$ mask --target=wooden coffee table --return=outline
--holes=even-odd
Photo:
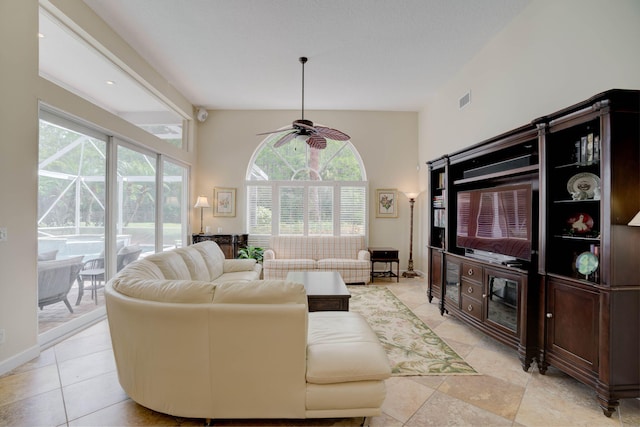
[[[351,296],[343,280],[338,272],[321,272],[312,271],[308,272],[289,272],[286,279],[287,281],[301,283],[304,285],[307,294],[309,311],[349,311],[349,299]]]

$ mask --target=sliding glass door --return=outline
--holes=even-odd
[[[94,316],[104,315],[104,284],[111,276],[131,262],[153,253],[185,245],[187,237],[188,207],[188,167],[159,153],[144,149],[134,144],[116,139],[104,133],[43,109],[41,113],[39,144],[38,237],[38,293],[39,333],[47,332],[90,313]]]
[[[186,166],[183,166],[171,161],[163,160],[162,175],[163,201],[161,209],[162,213],[162,246],[163,250],[167,250],[178,247],[186,246],[189,243],[184,240],[187,231],[186,227],[187,221],[187,186],[186,188],[188,170]]]
[[[117,218],[118,252],[140,249],[142,256],[155,252],[156,220],[156,180],[157,160],[155,156],[132,149],[122,145],[118,145],[117,154]]]
[[[38,302],[41,333],[56,327],[95,309],[104,302],[95,295],[98,279],[103,280],[103,271],[92,277],[83,275],[83,268],[88,260],[98,260],[93,267],[104,268],[106,213],[107,136],[93,130],[42,111],[39,132],[38,235]]]

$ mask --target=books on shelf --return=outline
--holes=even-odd
[[[581,137],[580,140],[575,142],[575,150],[574,157],[577,164],[584,165],[589,165],[600,162],[600,136],[590,133]]]
[[[446,211],[442,209],[434,209],[433,212],[433,217],[434,227],[439,227],[443,228],[446,227]]]
[[[433,196],[432,206],[435,208],[442,208],[446,207],[446,203],[445,190],[444,191],[443,189],[442,194]]]

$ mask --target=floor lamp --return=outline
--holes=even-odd
[[[413,216],[415,200],[420,193],[404,193],[409,200],[410,206],[410,250],[409,255],[408,266],[407,270],[402,275],[403,277],[410,278],[414,278],[418,276],[418,273],[415,272],[413,268],[413,259],[412,255],[413,241]]]
[[[203,234],[203,210],[204,208],[208,208],[210,207],[207,196],[199,196],[195,205],[194,204],[194,208],[201,208],[201,223],[200,234]]]

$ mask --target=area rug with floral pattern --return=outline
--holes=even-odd
[[[458,375],[477,375],[476,371],[469,365],[386,287],[382,286],[372,286],[352,285],[348,287],[351,294],[350,305],[350,310],[362,314],[376,333],[385,349],[392,368],[392,375],[397,376]]]

